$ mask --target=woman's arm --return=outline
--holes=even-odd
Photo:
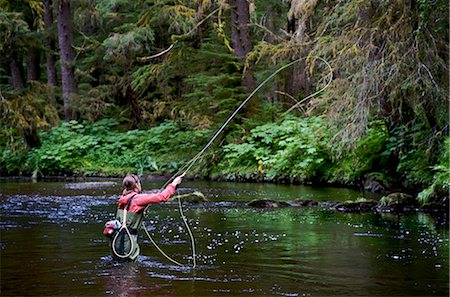
[[[144,207],[152,203],[158,203],[167,201],[175,192],[177,186],[181,183],[184,176],[184,174],[180,176],[179,176],[174,179],[172,183],[167,186],[166,189],[158,193],[152,194],[141,194],[136,197],[135,202],[138,206]]]
[[[140,194],[136,197],[135,202],[137,205],[142,206],[146,206],[149,204],[154,203],[158,203],[167,201],[175,192],[175,186],[171,184],[169,184],[166,188],[166,189],[158,193],[150,194]]]

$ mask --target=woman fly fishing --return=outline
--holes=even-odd
[[[281,71],[309,57],[309,56],[297,59],[281,67],[274,72],[255,88],[240,104],[211,138],[199,153],[183,166],[184,173],[174,179],[172,183],[167,186],[165,190],[157,194],[140,194],[141,186],[138,177],[134,175],[127,175],[123,182],[125,188],[122,197],[119,199],[116,220],[110,221],[105,224],[104,234],[113,240],[111,244],[114,258],[131,260],[135,260],[139,254],[139,247],[137,241],[137,231],[143,223],[143,213],[147,205],[154,203],[165,202],[174,194],[176,186],[181,183],[184,176],[199,159],[208,148],[236,115],[253,96],[254,94]],[[327,88],[332,83],[333,73],[330,64],[321,57],[310,56],[322,60],[330,69],[329,80],[326,86],[314,93],[309,95],[298,102],[283,114],[286,114],[310,98],[318,94]],[[181,216],[185,224],[191,238],[192,249],[193,253],[193,267],[196,267],[195,256],[195,248],[194,239],[186,220],[183,214],[180,199],[178,199]],[[166,255],[157,245],[144,227],[145,232],[151,241],[160,252],[168,259],[178,265],[183,265]],[[162,55],[172,49],[174,44],[172,44],[168,49],[161,53]],[[159,56],[159,54],[149,57],[150,59]]]
[[[111,244],[112,255],[114,259],[129,261],[135,261],[140,253],[140,249],[138,243],[138,237],[137,232],[140,228],[144,217],[144,210],[150,204],[165,202],[175,193],[176,188],[183,180],[184,174],[177,177],[162,191],[158,193],[148,194],[141,193],[142,189],[141,183],[139,177],[133,174],[127,174],[123,180],[124,189],[121,196],[118,201],[118,206],[116,214],[116,220],[106,222],[104,234],[112,239]]]

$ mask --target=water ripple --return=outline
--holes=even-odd
[[[117,197],[111,196],[91,196],[87,195],[73,196],[42,196],[36,195],[32,196],[24,195],[12,195],[4,199],[0,205],[0,210],[3,218],[7,217],[14,218],[27,216],[48,219],[52,222],[59,222],[64,221],[73,222],[102,221],[101,216],[98,212],[94,213],[89,211],[92,207],[111,205],[115,203]],[[2,223],[0,228],[10,227],[12,226]]]

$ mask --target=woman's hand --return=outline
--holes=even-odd
[[[180,185],[182,181],[185,176],[185,174],[183,174],[175,178],[171,184],[175,186],[175,187],[179,185],[179,183]]]

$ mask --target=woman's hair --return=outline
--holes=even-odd
[[[140,181],[138,176],[134,174],[127,174],[123,180],[123,184],[124,188],[123,195],[125,195],[133,191],[137,185]]]

